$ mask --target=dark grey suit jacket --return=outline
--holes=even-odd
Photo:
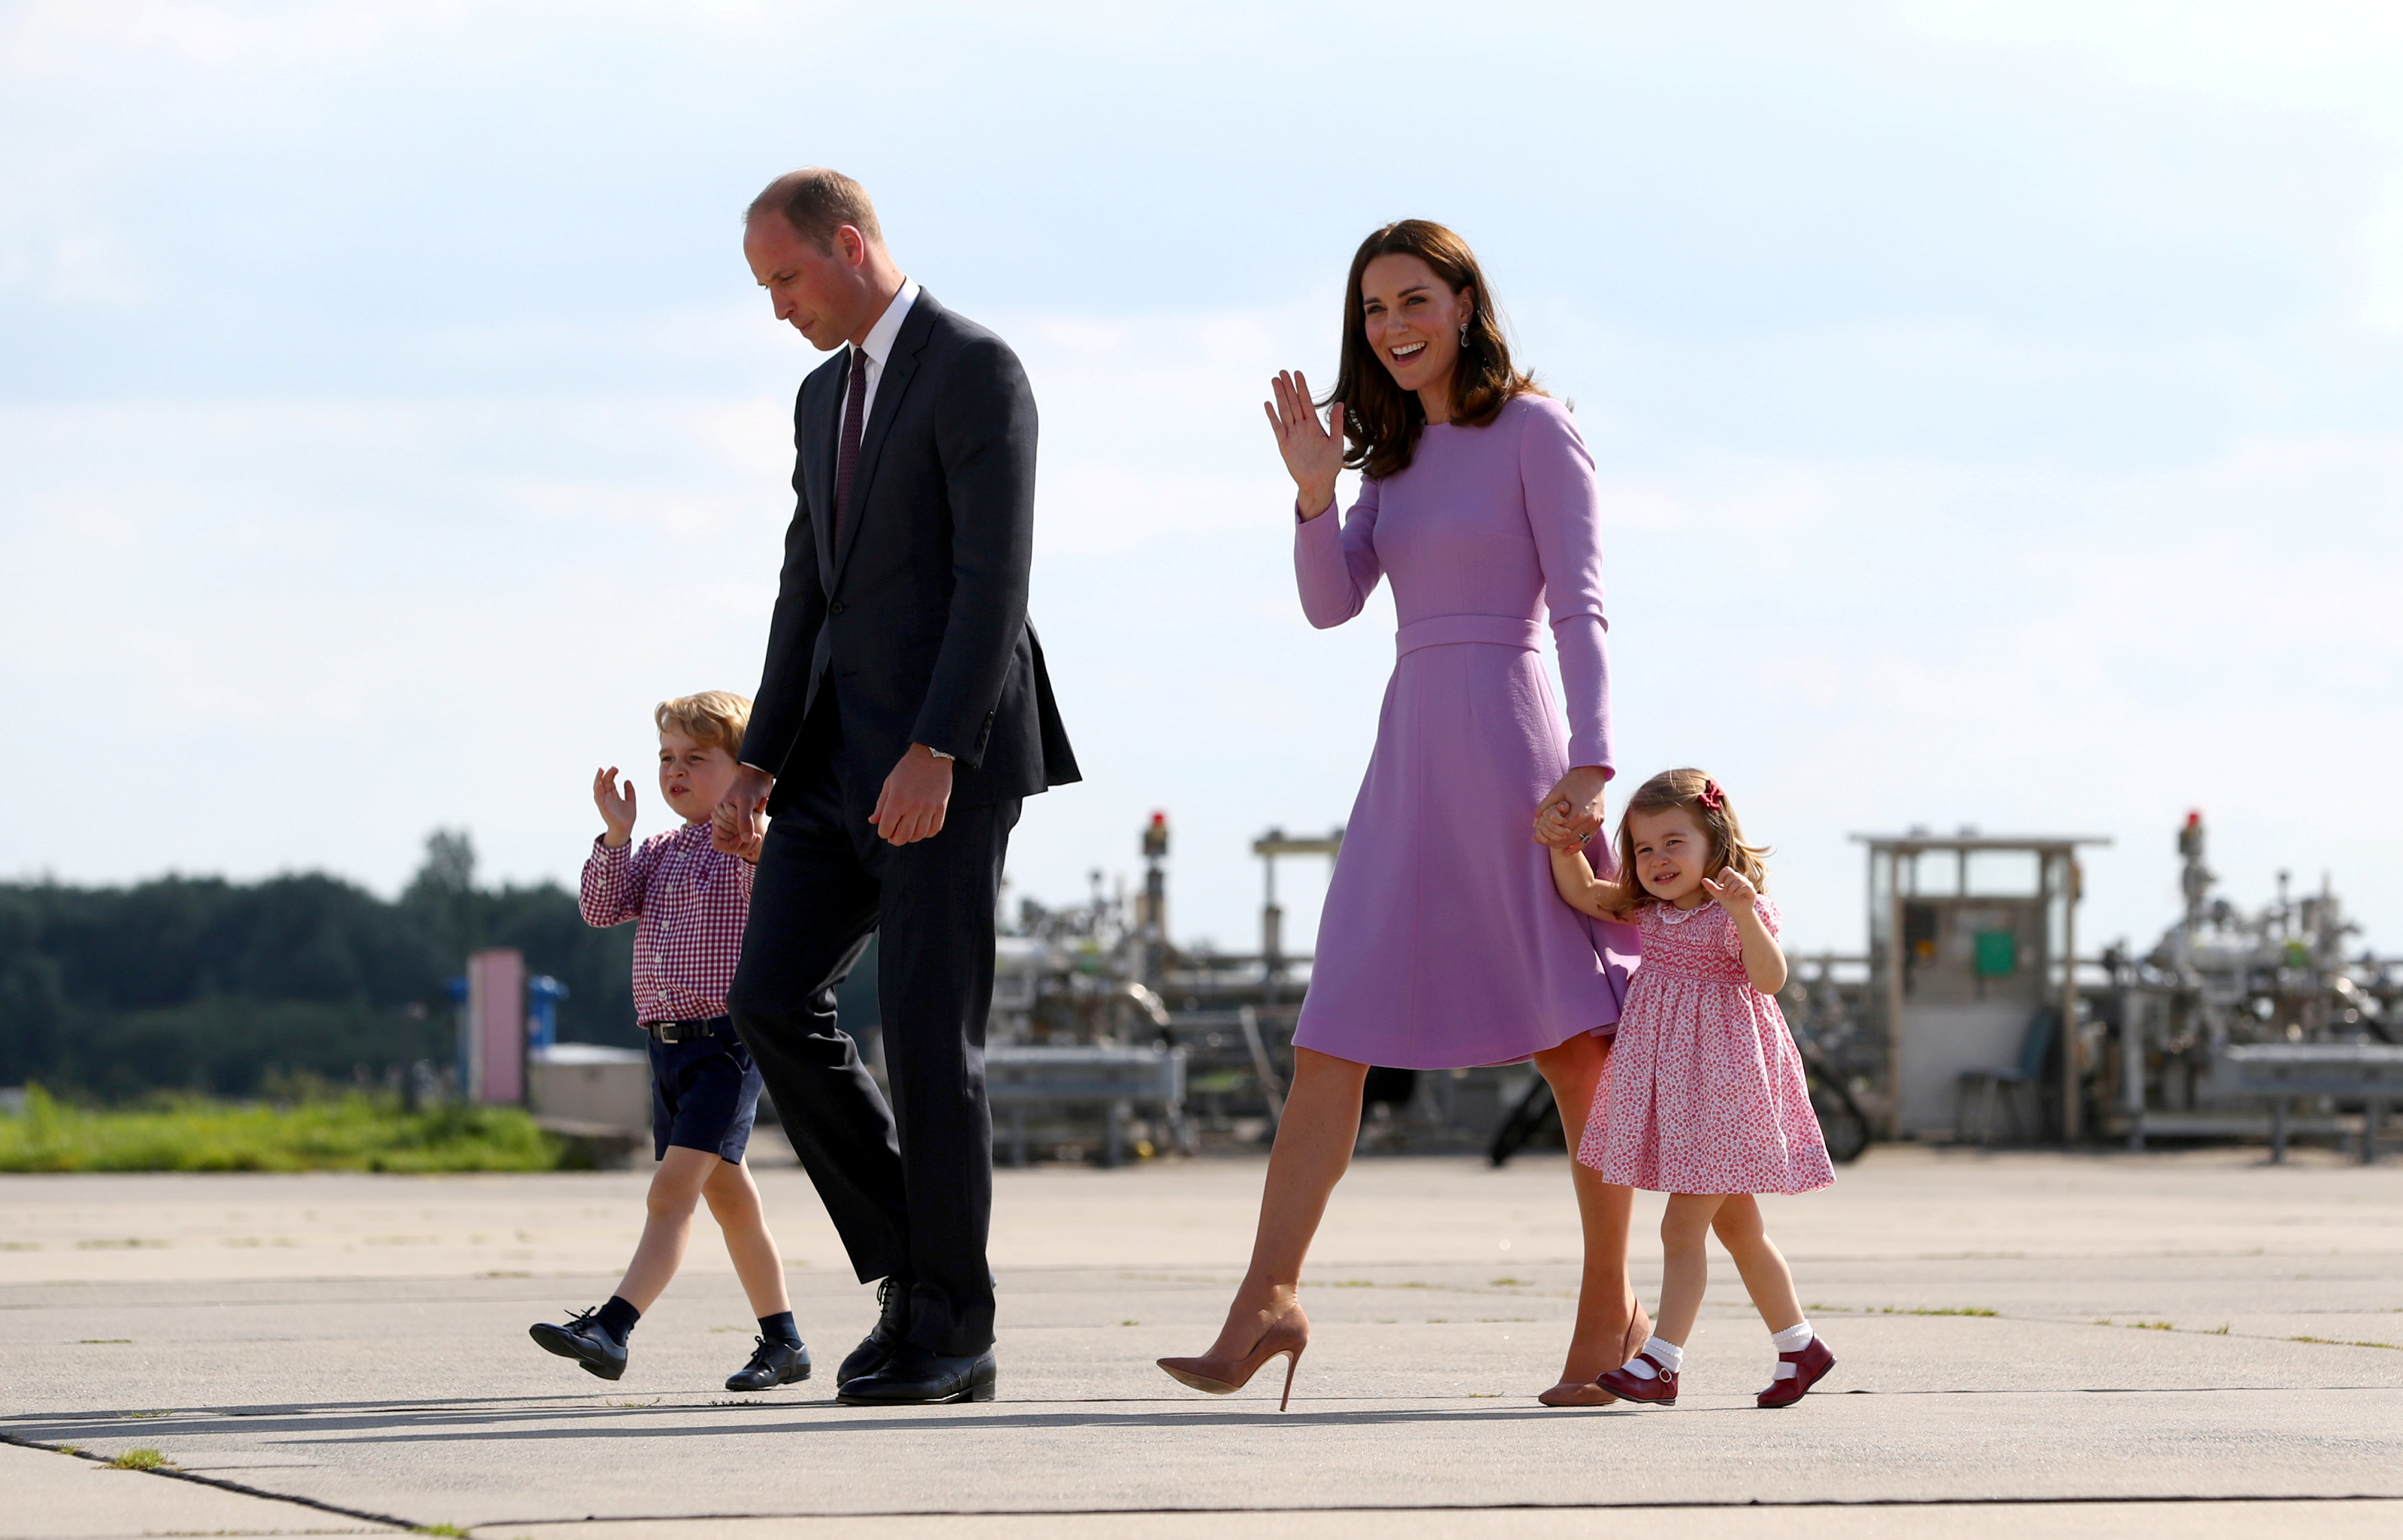
[[[840,550],[835,548],[833,502],[848,349],[806,378],[795,406],[797,511],[790,526],[761,681],[739,759],[783,777],[813,706],[830,688],[840,715],[849,798],[864,817],[894,766],[912,742],[955,756],[952,805],[976,807],[1080,779],[1027,611],[1037,431],[1035,402],[1017,356],[997,336],[949,312],[922,288],[902,325],[878,383],[854,473],[853,512]]]

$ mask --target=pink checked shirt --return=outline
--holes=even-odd
[[[713,849],[710,824],[705,821],[633,844],[611,848],[596,840],[580,877],[580,909],[586,923],[599,928],[637,921],[632,964],[632,992],[640,1020],[701,1020],[725,1014],[753,889],[754,867],[740,858]]]

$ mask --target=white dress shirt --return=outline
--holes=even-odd
[[[854,347],[853,368],[864,361],[867,368],[867,382],[862,415],[863,427],[871,418],[882,377],[900,328],[920,291],[920,285],[905,276],[904,283],[870,329],[864,343]]]

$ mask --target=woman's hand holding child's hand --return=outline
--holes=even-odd
[[[597,770],[593,785],[593,799],[605,825],[603,843],[611,849],[629,844],[636,815],[635,793],[631,779],[627,780],[620,794],[618,784],[618,772],[616,766]]]
[[[1731,915],[1740,917],[1752,911],[1758,898],[1757,890],[1749,880],[1730,867],[1722,868],[1716,881],[1706,876],[1702,885],[1711,897]]]

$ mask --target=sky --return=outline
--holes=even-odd
[[[1172,820],[1171,929],[1180,941],[1257,946],[1259,832],[1320,832],[1348,817],[1392,663],[1390,602],[1318,633],[1294,598],[1285,480],[1257,404],[1280,367],[1331,384],[1345,264],[1362,234],[1393,217],[1438,218],[1476,245],[1523,362],[1573,407],[1600,468],[1620,770],[1709,768],[1760,840],[1797,949],[1863,944],[1863,831],[2092,834],[2082,935],[2149,942],[2175,914],[2175,826],[2202,810],[2226,895],[2244,906],[2328,880],[2382,953],[2403,952],[2403,7],[2329,1],[1494,5],[538,3],[0,3],[0,875],[86,882],[318,868],[396,892],[437,826],[470,830],[487,880],[571,881],[593,833],[592,769],[634,768],[656,830],[649,707],[664,695],[756,686],[789,494],[791,393],[819,355],[772,318],[740,258],[740,210],[782,170],[828,163],[865,182],[905,270],[1020,350],[1043,413],[1033,610],[1088,780],[1031,801],[1011,852],[1011,893],[1058,906],[1138,873],[1138,831],[1155,809]],[[1324,863],[1285,868],[1288,935],[1311,934]]]

